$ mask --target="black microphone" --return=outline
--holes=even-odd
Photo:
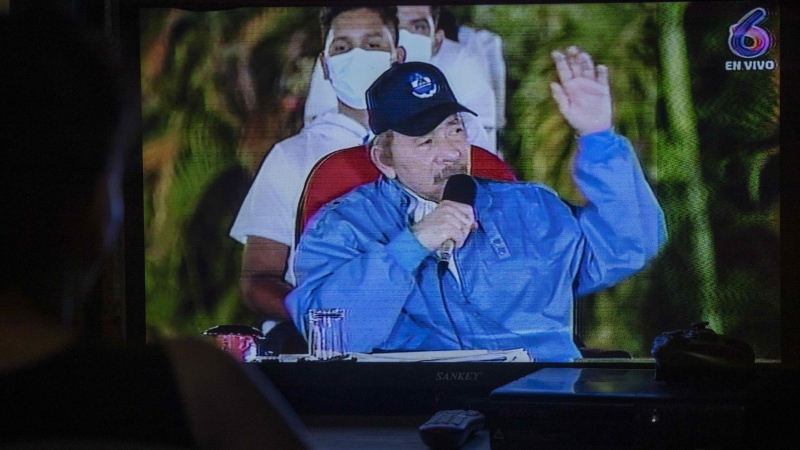
[[[447,200],[472,206],[474,206],[477,188],[474,179],[470,176],[466,174],[457,174],[449,177],[444,189],[442,200]],[[451,260],[455,246],[455,242],[451,239],[447,239],[437,251],[440,264],[447,263]]]

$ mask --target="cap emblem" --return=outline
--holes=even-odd
[[[420,73],[413,73],[410,77],[410,83],[412,90],[412,94],[416,97],[422,99],[429,98],[435,95],[438,91],[438,85],[430,79],[431,78]]]

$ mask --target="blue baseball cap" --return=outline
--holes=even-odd
[[[474,112],[458,103],[443,73],[433,65],[421,62],[410,62],[408,63],[395,63],[368,88],[366,95],[370,127],[373,133],[377,135],[388,130],[392,130],[408,136],[422,136],[433,130],[449,116],[458,112],[467,112],[477,116]]]

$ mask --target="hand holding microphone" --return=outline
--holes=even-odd
[[[432,251],[436,250],[443,261],[448,261],[454,249],[462,247],[469,234],[476,226],[473,207],[476,191],[475,181],[469,176],[462,173],[449,178],[444,190],[443,199],[434,211],[412,227],[412,231],[422,245]]]

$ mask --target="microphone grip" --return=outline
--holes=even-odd
[[[449,263],[452,258],[453,253],[455,248],[455,242],[451,239],[447,239],[437,251],[437,255],[440,263],[441,262]]]

